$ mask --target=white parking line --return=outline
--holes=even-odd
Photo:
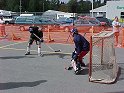
[[[24,42],[19,42],[11,44],[5,45],[6,46],[1,46],[0,49],[13,50],[26,51],[26,49],[22,49],[12,48],[8,48],[6,47],[12,46],[23,43],[28,42],[26,41]],[[61,52],[57,52],[47,51],[42,51],[40,52],[51,54],[62,54],[71,55],[72,53]],[[69,45],[67,44],[60,44],[59,42],[59,45]],[[36,50],[30,50],[36,52],[38,51]]]
[[[5,48],[6,47],[15,45],[27,42],[27,41],[23,42],[18,42],[13,44],[9,44],[1,47],[0,48]]]
[[[55,54],[62,54],[71,55],[72,53],[59,52],[55,52],[47,51],[41,51],[42,53]],[[3,47],[3,49],[1,46],[1,49],[10,50],[16,50],[21,51],[25,51],[25,49],[21,49],[13,48],[7,48]],[[38,51],[36,50],[30,50],[36,52]]]

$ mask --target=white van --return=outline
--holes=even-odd
[[[13,18],[11,14],[11,11],[1,10],[0,11],[0,18],[2,18],[4,22],[2,23],[9,24],[13,21]]]
[[[14,19],[13,18],[12,16],[3,16],[3,20],[5,24],[14,24],[12,23]]]

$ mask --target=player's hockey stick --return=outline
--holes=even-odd
[[[55,50],[51,47],[45,43],[43,42],[48,48],[55,52],[61,52],[61,50]],[[35,35],[41,42],[41,38],[39,38],[36,34],[33,33],[33,35]]]

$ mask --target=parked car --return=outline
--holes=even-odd
[[[71,18],[63,17],[59,17],[61,18],[54,20],[57,22],[63,24],[69,24],[73,22],[73,19]]]
[[[13,21],[14,23],[13,19],[14,21],[13,16],[0,16],[0,19],[1,17],[3,22],[1,23],[6,24],[14,24]]]
[[[15,21],[16,26],[17,25],[20,25],[20,30],[21,28],[24,32],[24,30],[28,30],[29,26],[33,24],[38,26],[42,27],[42,28],[45,32],[46,30],[49,24],[50,26],[51,24],[51,28],[49,28],[53,30],[53,31],[59,28],[60,26],[59,27],[60,24],[51,19],[42,18],[41,16],[18,16]],[[25,29],[24,27],[25,25]]]
[[[96,19],[100,21],[102,25],[103,24],[108,26],[112,26],[112,20],[109,19],[104,17],[96,17]]]
[[[43,18],[39,16],[18,16],[15,21],[15,24],[25,25],[23,24],[28,25],[34,24],[41,25],[52,25],[57,24],[55,25],[59,24],[58,25],[60,24],[54,21],[55,20],[47,19]]]
[[[74,25],[73,27],[73,23],[71,24],[64,24],[60,25],[60,29],[63,29],[65,31],[69,31],[74,27],[75,27],[77,28],[79,32],[91,32],[92,26],[94,30],[94,33],[97,32],[103,31],[101,30],[108,28],[106,26],[102,25],[101,25],[100,21],[93,17],[85,16],[86,17],[82,17],[74,21]]]

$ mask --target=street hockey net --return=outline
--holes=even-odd
[[[114,33],[109,31],[104,31],[92,36],[90,42],[91,46],[90,47],[90,56],[89,71],[89,80],[90,82],[105,83],[111,83],[115,82],[115,81],[117,77],[118,70],[118,66],[116,62],[115,50],[114,45]]]

